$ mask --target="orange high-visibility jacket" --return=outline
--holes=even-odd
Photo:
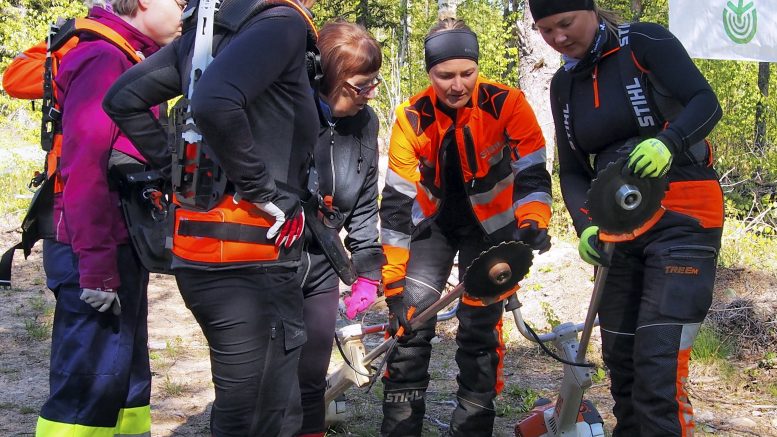
[[[382,270],[386,296],[402,293],[412,229],[435,215],[441,205],[443,164],[441,160],[443,140],[450,129],[454,131],[465,188],[472,211],[486,234],[511,235],[517,224],[524,220],[535,220],[541,228],[546,228],[550,219],[552,202],[550,177],[545,167],[546,159],[545,141],[533,111],[520,90],[486,79],[480,76],[472,93],[471,104],[458,110],[455,123],[436,106],[437,99],[431,86],[396,108],[396,121],[392,130],[389,153],[389,166],[381,202],[381,237],[387,263]]]

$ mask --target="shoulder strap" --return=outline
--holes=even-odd
[[[54,78],[57,72],[58,66],[54,61],[62,58],[63,52],[54,57],[54,53],[66,47],[67,43],[82,34],[90,34],[110,43],[119,49],[134,63],[140,62],[142,58],[126,39],[109,27],[95,20],[87,18],[71,18],[59,27],[52,25],[48,34],[46,57],[44,63],[41,132],[41,148],[48,153],[53,148],[54,136],[59,129],[57,125],[61,117],[54,91]]]
[[[571,74],[564,70],[563,65],[553,77],[551,87],[557,89],[558,104],[562,112],[564,132],[565,132],[569,146],[576,157],[591,178],[596,176],[587,156],[577,145],[573,130],[572,115],[570,107],[570,99],[572,88]]]
[[[66,44],[70,39],[84,33],[93,35],[112,44],[121,50],[131,60],[136,63],[141,61],[141,57],[133,47],[119,33],[107,26],[95,20],[87,18],[75,18],[68,20],[53,33],[50,37],[48,51],[52,52],[56,51]]]
[[[630,23],[619,25],[618,30],[620,49],[617,54],[621,79],[622,83],[625,88],[625,95],[628,105],[630,106],[641,137],[653,137],[660,128],[660,120],[653,108],[655,107],[649,99],[643,72],[637,67],[629,41]]]

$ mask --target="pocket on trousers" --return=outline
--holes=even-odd
[[[714,247],[698,245],[684,245],[668,248],[662,257],[662,264],[664,271],[664,287],[659,310],[661,315],[688,322],[699,322],[703,320],[711,304],[716,269],[717,251]]]
[[[302,320],[287,320],[282,320],[284,337],[284,345],[286,351],[290,351],[303,345],[307,340],[307,336],[304,323]]]

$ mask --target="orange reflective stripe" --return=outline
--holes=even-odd
[[[552,214],[550,205],[543,202],[532,201],[534,202],[529,202],[518,207],[515,212],[516,219],[519,223],[524,220],[535,220],[538,224],[538,228],[547,228],[549,225],[551,214]]]
[[[495,328],[499,344],[497,348],[498,360],[496,371],[496,378],[495,389],[497,396],[501,393],[505,385],[503,367],[504,369],[505,346],[503,334],[503,319],[500,318]]]
[[[409,252],[408,248],[383,245],[383,249],[387,262],[382,269],[382,276],[384,287],[384,294],[388,297],[402,293],[405,287],[389,288],[391,284],[404,279],[406,272],[406,265],[409,258]]]
[[[183,259],[196,262],[209,263],[223,263],[273,261],[279,259],[279,251],[274,244],[263,244],[247,242],[229,241],[208,237],[179,235],[179,229],[182,221],[189,220],[200,222],[221,223],[235,223],[268,228],[274,223],[274,219],[268,214],[260,210],[251,203],[241,200],[236,205],[231,196],[224,196],[217,206],[210,210],[205,212],[191,210],[181,207],[175,209],[175,226],[172,253]]]
[[[662,203],[666,209],[696,218],[704,228],[718,228],[723,226],[724,213],[723,193],[717,180],[702,180],[700,181],[683,181],[670,183],[669,188]]]
[[[599,239],[604,242],[621,242],[633,240],[650,230],[663,216],[666,211],[665,207],[661,207],[646,223],[631,232],[622,234],[610,234],[600,231],[599,234]]]
[[[688,397],[686,386],[688,379],[691,348],[679,350],[678,356],[676,380],[676,392],[675,399],[678,404],[678,418],[681,429],[681,435],[684,437],[690,437],[694,435],[695,424],[693,418],[693,410]]]

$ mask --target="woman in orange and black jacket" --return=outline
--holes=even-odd
[[[439,298],[453,265],[454,256],[459,253],[459,277],[463,278],[471,261],[483,251],[504,241],[521,240],[542,252],[551,246],[547,228],[551,213],[551,179],[545,168],[545,141],[532,110],[521,91],[479,76],[477,36],[460,20],[445,19],[435,25],[425,39],[425,59],[431,85],[396,108],[397,119],[392,130],[387,175],[380,208],[382,245],[388,261],[383,270],[384,288],[394,334],[400,324],[405,330],[393,352],[387,356],[381,435],[398,436],[421,435],[429,377],[428,369],[436,318],[412,332],[408,314],[421,312]],[[451,435],[491,436],[495,414],[494,399],[502,387],[501,366],[504,349],[501,333],[503,301],[490,304],[464,297],[457,311],[458,322],[456,361],[459,367],[457,403],[451,422]]]
[[[616,421],[615,436],[686,435],[694,430],[693,415],[686,388],[691,345],[710,306],[723,221],[723,198],[711,157],[711,150],[705,139],[722,115],[717,98],[678,40],[662,26],[651,23],[620,24],[618,17],[597,7],[592,0],[530,0],[530,6],[536,25],[546,42],[563,55],[566,62],[553,78],[550,93],[556,128],[562,194],[580,238],[580,256],[590,264],[610,266],[598,312],[602,336],[604,361],[610,372]],[[588,190],[598,171],[619,158],[627,158],[627,169],[639,177],[668,177],[669,186],[663,201],[664,215],[631,233],[637,238],[616,244],[610,260],[602,250],[599,228],[589,220],[585,207]]]

